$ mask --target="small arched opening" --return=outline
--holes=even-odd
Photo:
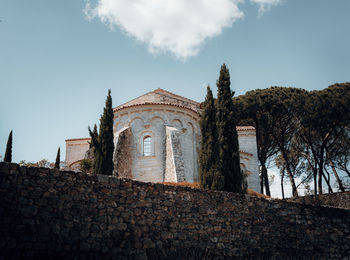
[[[143,156],[151,156],[152,154],[152,137],[150,136],[145,136],[143,139]]]

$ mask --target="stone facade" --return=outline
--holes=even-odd
[[[67,139],[66,142],[66,164],[70,169],[79,171],[79,164],[82,159],[84,159],[85,155],[89,148],[89,144],[90,138],[79,138],[75,139]]]
[[[187,259],[349,259],[350,251],[350,210],[308,205],[275,200],[267,200],[246,195],[170,186],[159,184],[139,182],[128,179],[120,179],[113,176],[91,175],[54,169],[20,167],[16,164],[0,163],[0,259]]]
[[[128,177],[136,180],[148,182],[195,182],[199,180],[198,171],[198,156],[200,141],[200,129],[199,125],[201,109],[198,102],[182,97],[161,89],[158,89],[114,108],[114,137],[116,149],[114,155],[115,168],[114,175],[122,177]],[[237,127],[239,139],[241,166],[247,174],[248,187],[254,190],[259,191],[258,163],[256,149],[255,128],[249,127]],[[75,150],[70,148],[73,141],[67,140],[67,149],[66,159],[70,166],[75,164],[70,161],[82,159],[87,147],[81,146],[81,150],[72,156]]]

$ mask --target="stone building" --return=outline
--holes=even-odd
[[[114,162],[114,175],[146,182],[195,182],[199,180],[198,171],[198,157],[200,141],[200,129],[199,124],[201,108],[200,103],[177,95],[162,89],[157,89],[146,94],[114,108],[114,141],[115,145]],[[239,126],[237,129],[239,140],[241,168],[247,173],[248,187],[254,190],[259,191],[258,164],[255,131],[254,127],[248,126]],[[89,147],[90,138],[66,139],[66,163],[73,170],[79,170],[79,163],[84,157]]]

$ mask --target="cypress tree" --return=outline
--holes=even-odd
[[[243,178],[240,168],[240,163],[238,139],[234,115],[234,105],[232,99],[234,92],[231,91],[230,86],[230,77],[229,70],[227,69],[225,64],[221,65],[220,75],[217,84],[218,89],[217,102],[217,118],[218,139],[219,153],[219,170],[224,178],[224,190],[232,192],[242,192]]]
[[[199,157],[200,159],[199,171],[200,179],[200,183],[201,187],[206,189],[221,190],[223,189],[223,177],[218,171],[218,149],[216,119],[216,112],[215,105],[213,97],[212,92],[208,85],[206,98],[203,104],[203,112],[201,116],[200,126],[201,132],[201,145]]]
[[[98,144],[95,155],[94,173],[99,174],[112,175],[114,166],[113,163],[113,154],[114,150],[113,133],[113,114],[112,103],[111,90],[108,90],[108,95],[107,97],[103,114],[100,120],[100,125],[98,139]]]
[[[91,142],[89,144],[89,148],[92,148],[97,146],[98,144],[98,133],[96,124],[94,124],[94,127],[92,132],[89,126],[88,129],[91,139]]]
[[[98,141],[98,133],[96,124],[94,124],[94,127],[92,131],[89,125],[88,128],[88,130],[91,138],[91,142],[89,142],[89,153],[88,158],[92,161],[89,163],[91,163],[90,167],[92,168],[92,172],[95,173],[96,173],[94,169],[95,169],[95,163],[97,155],[97,154],[100,150],[99,144]]]
[[[8,138],[6,149],[4,157],[4,162],[8,162],[11,163],[12,161],[12,129],[11,131]]]
[[[59,147],[57,152],[55,164],[54,168],[56,169],[60,169],[60,147]]]

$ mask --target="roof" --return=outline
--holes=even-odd
[[[250,130],[254,130],[256,129],[252,126],[238,126],[236,127],[237,131],[243,131]]]
[[[200,103],[195,101],[175,94],[160,88],[155,90],[147,93],[132,100],[114,108],[113,111],[115,112],[124,108],[143,105],[167,105],[180,107],[189,109],[197,113],[200,113]]]
[[[67,139],[65,140],[66,142],[71,141],[89,141],[92,139],[90,138],[75,138],[71,139]]]

